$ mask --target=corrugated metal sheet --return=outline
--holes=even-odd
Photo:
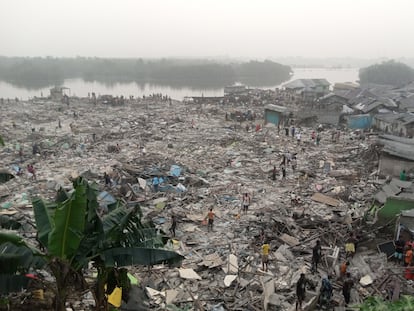
[[[347,116],[347,124],[349,128],[354,129],[367,129],[371,127],[372,119],[372,117],[368,114],[364,114],[362,115],[353,115]]]

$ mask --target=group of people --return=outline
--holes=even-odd
[[[395,241],[394,240],[395,249],[394,258],[398,264],[403,264],[406,268],[404,273],[404,277],[409,280],[414,280],[414,255],[413,251],[414,247],[414,243],[412,240],[404,241],[401,236]]]
[[[32,164],[28,164],[26,170],[27,168],[27,172],[29,179],[33,180],[37,180],[36,171],[33,165]],[[15,167],[17,177],[18,176],[23,176],[24,172],[22,168],[21,167],[16,165]]]
[[[352,287],[354,283],[349,272],[347,270],[350,263],[347,259],[340,267],[340,277],[343,281],[342,291],[346,305],[348,305],[350,301],[350,296]],[[322,286],[321,286],[319,302],[320,306],[324,306],[329,305],[332,295],[332,287],[330,284],[329,275],[327,278],[322,280]],[[311,273],[314,274],[318,271],[318,265],[322,258],[322,248],[320,240],[317,240],[312,250]],[[305,285],[304,273],[297,285],[297,300],[296,311],[299,305],[300,309],[304,298],[305,294]]]
[[[318,146],[320,145],[321,137],[320,133],[316,133],[316,132],[314,129],[311,134],[311,139],[314,144]]]
[[[286,151],[286,152],[282,154],[282,158],[281,162],[279,166],[282,174],[282,180],[284,180],[285,179],[287,174],[286,169],[288,165],[291,165],[292,171],[295,171],[297,167],[297,153],[291,154],[290,151]],[[273,167],[271,179],[275,181],[277,179],[278,171],[276,166],[274,165]]]
[[[331,278],[328,274],[328,276],[322,278],[321,285],[319,291],[318,307],[322,309],[327,309],[331,308],[331,301],[333,294],[333,287],[331,282]],[[306,291],[307,287],[313,288],[317,287],[306,277],[305,273],[301,273],[300,277],[296,285],[296,302],[295,311],[302,310],[302,305],[306,297]],[[351,291],[354,285],[354,281],[349,272],[342,278],[343,283],[342,288],[342,293],[344,297],[346,307],[350,303]]]
[[[340,266],[340,273],[339,280],[342,281],[342,292],[346,306],[350,303],[351,291],[354,285],[354,281],[351,275],[348,271],[348,267],[351,263],[346,260]],[[331,307],[331,301],[333,293],[333,287],[331,283],[331,278],[329,275],[322,278],[319,293],[318,306],[322,309]],[[306,289],[316,287],[312,281],[306,277],[305,273],[301,273],[300,277],[296,284],[296,310],[302,310],[302,305],[306,297]],[[261,255],[262,271],[267,272],[269,264],[269,257],[270,245],[262,229],[260,236],[260,241],[262,242],[261,249]],[[317,272],[318,264],[322,257],[322,253],[321,242],[318,240],[312,250],[312,264],[311,273],[313,274]]]

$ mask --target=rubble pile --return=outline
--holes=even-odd
[[[177,217],[177,236],[171,238],[167,246],[186,257],[181,267],[172,269],[162,266],[153,267],[150,271],[141,267],[131,269],[147,299],[144,305],[151,310],[163,310],[170,304],[181,307],[188,305],[200,310],[293,310],[295,306],[295,289],[300,275],[303,271],[314,285],[308,292],[305,308],[312,308],[316,303],[321,277],[339,274],[338,266],[345,260],[344,244],[350,232],[357,231],[366,242],[375,238],[375,231],[361,226],[375,194],[380,189],[375,176],[376,165],[370,140],[356,140],[350,132],[343,132],[339,140],[332,141],[331,129],[321,130],[321,143],[317,146],[311,138],[312,128],[299,128],[303,138],[300,142],[271,125],[255,125],[263,122],[261,108],[256,106],[251,109],[258,116],[255,121],[238,122],[224,119],[229,108],[224,104],[187,104],[177,101],[169,103],[149,99],[129,101],[123,105],[90,104],[87,100],[80,99],[68,105],[51,102],[22,102],[1,107],[1,126],[6,146],[0,150],[0,167],[16,176],[0,185],[0,214],[26,218],[27,223],[34,223],[30,200],[35,196],[52,199],[60,187],[71,188],[71,178],[81,175],[100,184],[102,191],[99,198],[102,210],[117,197],[131,206],[139,203],[146,218],[151,219],[159,229],[168,234],[172,215]],[[352,260],[349,270],[358,283],[352,297],[354,302],[383,291],[394,279],[386,258],[374,248],[362,246]],[[321,241],[324,256],[317,273],[310,275],[312,249],[317,240]],[[260,246],[266,241],[270,244],[269,271],[262,271]],[[295,169],[288,165],[286,178],[282,178],[280,164],[284,156],[296,155],[297,165]],[[340,279],[335,277],[333,302],[337,305],[343,305]],[[208,232],[204,220],[210,207],[215,214],[213,232]],[[252,199],[246,214],[242,212],[242,196],[246,192]],[[32,164],[37,172],[35,181],[26,172],[27,164]],[[106,172],[112,180],[106,186],[103,177]],[[138,310],[131,303],[127,303],[124,310]],[[29,226],[26,235],[34,235],[33,226]],[[24,172],[18,175],[20,167]]]

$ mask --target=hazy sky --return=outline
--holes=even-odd
[[[414,57],[414,0],[408,0],[221,0],[0,0],[0,55],[13,56],[48,56],[153,57],[245,57],[258,59],[296,56],[313,57],[355,57],[370,58],[387,57],[391,58]]]

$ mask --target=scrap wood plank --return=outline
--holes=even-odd
[[[296,246],[300,244],[298,239],[292,236],[288,235],[284,233],[278,238],[290,246]]]
[[[332,206],[336,207],[339,206],[340,202],[339,200],[335,199],[317,192],[310,198],[314,201],[326,204]]]
[[[15,210],[1,210],[0,213],[0,215],[13,215],[15,214],[19,212]]]

